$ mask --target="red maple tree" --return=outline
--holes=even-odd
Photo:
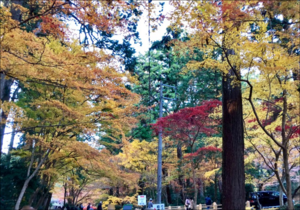
[[[215,119],[210,116],[213,112],[215,108],[221,105],[221,102],[217,100],[211,100],[209,101],[204,101],[201,106],[193,107],[189,107],[182,109],[177,112],[165,117],[159,118],[155,124],[152,124],[152,128],[157,134],[161,128],[163,132],[163,136],[170,136],[172,139],[180,141],[186,146],[191,148],[191,152],[193,152],[193,147],[196,141],[202,133],[209,137],[210,135],[217,132],[215,125],[219,124],[219,119]]]
[[[157,134],[161,129],[164,136],[170,136],[173,140],[177,140],[179,143],[184,145],[189,148],[191,153],[189,155],[194,155],[194,146],[197,140],[203,135],[209,136],[212,134],[217,133],[217,127],[220,123],[220,119],[215,118],[211,115],[217,107],[221,105],[221,102],[217,100],[211,100],[209,101],[204,101],[200,106],[184,108],[177,112],[165,117],[159,118],[155,124],[152,124],[152,127]],[[191,165],[194,189],[194,200],[197,200],[197,194],[198,190],[196,182],[197,179],[196,174],[196,170],[199,166],[200,161],[195,158],[190,157],[188,159]],[[195,152],[195,155],[199,153],[204,154],[207,148]]]

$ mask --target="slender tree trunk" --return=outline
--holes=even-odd
[[[119,190],[119,186],[117,186],[116,189],[116,197],[119,197],[120,195]]]
[[[294,208],[292,198],[292,192],[290,172],[288,159],[289,157],[289,146],[288,148],[289,139],[286,137],[285,130],[286,132],[285,128],[287,120],[287,92],[285,89],[283,92],[283,102],[282,121],[282,129],[281,133],[283,146],[284,148],[282,149],[283,155],[284,172],[286,181],[286,187],[288,202],[287,200],[289,210],[293,210]]]
[[[43,207],[43,203],[44,205],[46,198],[47,200],[48,194],[48,190],[43,190],[42,193],[39,198],[37,203],[36,203],[34,207],[36,208],[34,209],[40,209],[38,208]]]
[[[288,153],[287,149],[283,149],[283,157],[285,173],[286,184],[286,188],[288,201],[287,200],[288,206],[288,210],[293,210],[294,208],[292,198],[292,192],[291,179],[289,169],[288,157]]]
[[[200,187],[199,188],[199,194],[200,198],[204,196],[203,182],[201,178],[199,178]]]
[[[15,210],[19,210],[20,208],[20,206],[23,196],[24,195],[29,183],[31,179],[28,178],[24,183],[21,191],[18,198],[15,206]]]
[[[31,207],[32,206],[38,195],[42,187],[40,186],[42,185],[40,185],[31,196],[28,203]]]
[[[48,198],[46,203],[44,207],[44,209],[49,209],[50,204],[52,196],[52,193],[48,193]]]
[[[64,202],[63,206],[65,206],[66,202],[67,192],[67,183],[65,183],[64,186]]]
[[[166,186],[166,203],[170,204],[171,203],[171,199],[170,186],[168,183]],[[162,169],[163,179],[168,176],[168,172],[167,168],[164,168]]]
[[[219,179],[218,180],[218,185],[220,194],[220,198],[221,198],[220,202],[222,205],[222,194],[223,196],[222,191],[223,193],[222,188],[222,182],[221,178]]]
[[[183,203],[185,202],[185,192],[184,194],[185,188],[183,179],[185,177],[182,175],[181,168],[182,162],[181,164],[182,158],[182,148],[180,143],[178,143],[177,146],[177,157],[179,161],[178,168],[178,182],[181,188],[180,193],[180,197]]]
[[[217,182],[218,182],[216,173],[215,172],[214,183],[214,201],[217,202],[218,202],[217,199],[218,201],[217,196]]]
[[[112,186],[109,190],[109,195],[113,196],[114,193],[113,188]]]
[[[193,169],[192,168],[193,172],[193,178],[194,192],[194,204],[193,209],[197,209],[194,207],[196,207],[197,201],[198,190],[197,186],[196,177],[195,167],[193,166],[192,165]]]
[[[279,191],[279,205],[282,206],[284,205],[283,200],[283,192],[281,187],[279,186],[278,185]]]
[[[223,151],[222,155],[223,159],[222,184],[222,208],[225,210],[238,210],[245,209],[245,182],[244,159],[244,140],[242,108],[242,98],[240,82],[235,81],[234,86],[232,85],[233,79],[234,74],[231,68],[228,73],[229,74],[224,75],[222,80],[223,100],[222,109],[223,107]]]
[[[33,157],[32,160],[28,169],[28,174],[26,179],[24,183],[18,198],[15,206],[15,210],[19,210],[20,209],[20,205],[23,197],[27,188],[29,183],[31,180],[37,173],[48,156],[49,152],[49,150],[48,150],[45,155],[44,158],[42,158],[33,172],[29,177],[29,173],[32,165]],[[34,154],[35,153],[31,154],[34,155]]]
[[[283,200],[283,190],[280,185],[280,183],[278,187],[279,187],[279,194],[280,192],[279,198],[279,202],[280,206],[283,206],[284,205]],[[282,175],[281,180],[282,184],[284,181],[284,176],[285,178],[284,171],[283,169],[282,171]],[[284,166],[283,167],[284,169]]]

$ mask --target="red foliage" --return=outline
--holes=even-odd
[[[158,119],[157,123],[152,124],[152,129],[154,129],[157,135],[159,129],[163,129],[163,135],[172,137],[173,139],[182,141],[190,146],[196,141],[200,134],[204,134],[208,136],[212,134],[217,132],[213,125],[218,125],[219,121],[211,118],[209,116],[217,106],[221,105],[221,102],[217,100],[213,100],[211,101],[204,101],[201,106],[195,107],[190,107],[182,109],[176,113],[174,113],[168,116]]]
[[[198,149],[196,152],[192,153],[189,154],[185,156],[185,158],[189,158],[200,157],[213,155],[219,153],[223,152],[222,151],[222,150],[223,149],[212,146],[206,146],[208,147],[203,147]]]

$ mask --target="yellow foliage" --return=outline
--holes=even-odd
[[[136,194],[132,196],[127,196],[123,198],[116,197],[112,196],[109,196],[107,200],[103,202],[102,207],[106,210],[109,204],[116,205],[122,205],[130,203],[130,204],[137,205],[137,200],[138,194]]]

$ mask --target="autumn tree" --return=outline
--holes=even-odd
[[[298,62],[296,62],[297,54],[295,50],[299,46],[297,29],[299,16],[299,2],[283,2],[285,3],[257,1],[250,2],[238,1],[234,2],[222,1],[190,1],[186,2],[180,1],[171,2],[176,9],[172,14],[178,18],[173,19],[177,26],[184,21],[187,22],[186,28],[191,31],[190,41],[187,43],[178,43],[178,47],[182,49],[189,49],[196,46],[200,46],[207,56],[203,62],[191,62],[187,65],[190,70],[205,68],[213,68],[221,70],[224,74],[223,81],[223,190],[223,207],[226,209],[240,209],[244,208],[244,166],[244,140],[243,127],[241,81],[251,90],[245,96],[251,105],[253,113],[255,113],[254,95],[255,87],[248,77],[241,73],[244,69],[252,72],[256,69],[264,75],[271,73],[275,74],[280,80],[282,87],[287,87],[283,84],[287,83],[288,74],[296,73],[298,68]],[[284,150],[285,162],[285,168],[288,172],[287,151],[287,146],[288,141],[283,131],[281,144],[271,135],[274,135],[262,123],[259,115],[255,114],[261,129],[279,146]],[[286,29],[281,29],[273,35],[274,30],[267,30],[269,20],[282,15],[290,23],[286,25]],[[288,208],[293,209],[291,196],[289,175],[287,173],[287,195],[289,199]],[[223,53],[218,59],[212,60],[209,55],[214,54],[216,49],[220,49]],[[289,94],[286,88],[281,93],[283,98],[287,98]],[[288,116],[283,112],[282,124],[285,124]],[[276,41],[274,39],[275,34],[280,38]],[[255,27],[256,31],[248,33]],[[288,66],[282,64],[283,59]],[[278,57],[276,53],[282,55]],[[266,16],[267,13],[271,17]]]
[[[190,153],[185,156],[185,158],[189,159],[190,161],[194,163],[195,168],[198,169],[197,174],[197,176],[200,176],[204,178],[202,179],[208,179],[209,181],[214,183],[214,201],[217,202],[218,176],[221,167],[222,161],[221,159],[222,155],[222,149],[218,148],[214,146],[204,146],[206,147],[201,147],[194,152],[195,153]]]
[[[1,8],[1,62],[1,74],[7,78],[12,78],[17,82],[22,84],[26,93],[35,93],[28,103],[18,104],[3,100],[1,106],[2,113],[6,114],[10,113],[14,118],[14,126],[25,133],[25,144],[21,150],[27,153],[29,163],[26,179],[14,209],[19,209],[22,198],[31,180],[40,173],[40,169],[47,170],[54,167],[57,163],[52,158],[66,150],[70,146],[69,142],[74,142],[82,136],[94,134],[99,128],[99,122],[108,122],[120,130],[117,126],[122,121],[126,124],[132,124],[131,116],[133,105],[138,101],[138,97],[125,88],[124,74],[116,71],[113,64],[114,58],[107,54],[103,50],[84,52],[78,43],[67,40],[65,24],[59,20],[55,14],[72,14],[76,16],[78,21],[83,20],[108,32],[123,27],[122,22],[109,19],[106,15],[101,15],[96,19],[90,18],[100,11],[91,8],[97,7],[102,8],[101,14],[111,7],[127,9],[132,9],[131,5],[124,4],[120,2],[113,2],[108,5],[101,2],[86,1],[75,4],[71,2],[49,1],[45,3],[29,1],[30,8],[35,6],[39,8],[37,14],[19,4],[12,3],[9,8],[5,6]],[[35,32],[23,30],[23,26],[31,22],[40,23],[40,27]],[[19,11],[18,18],[13,18],[10,12],[12,8]],[[130,75],[127,75],[127,82],[132,82]],[[106,61],[112,61],[109,66]],[[39,37],[35,34],[44,34]]]
[[[212,114],[215,108],[222,104],[216,100],[202,102],[202,105],[195,107],[190,107],[182,109],[177,112],[162,118],[159,118],[157,122],[151,126],[157,133],[161,128],[164,136],[170,136],[170,138],[175,140],[181,143],[187,147],[192,154],[196,151],[197,142],[205,136],[209,136],[217,132],[213,126],[217,124],[216,120],[210,117],[210,114]],[[194,193],[194,200],[197,201],[198,189],[196,183],[196,162],[192,161],[191,164],[191,168],[193,176]]]
[[[113,1],[108,4],[102,1],[98,2],[92,1],[60,1],[56,0],[44,2],[45,1],[34,1],[20,0],[16,1],[8,1],[1,5],[1,62],[1,79],[2,77],[1,94],[1,101],[9,101],[9,98],[12,82],[13,81],[19,82],[28,79],[27,81],[36,80],[43,82],[56,83],[50,80],[51,74],[49,71],[49,76],[46,80],[29,71],[27,67],[43,67],[54,68],[58,66],[66,66],[66,64],[58,63],[54,63],[59,61],[52,60],[52,62],[43,60],[46,56],[41,45],[40,51],[31,49],[32,45],[29,45],[35,43],[45,45],[45,43],[41,42],[37,37],[53,36],[55,38],[66,44],[69,34],[67,31],[66,24],[61,20],[75,21],[85,28],[95,27],[100,30],[109,34],[118,30],[127,31],[130,36],[129,25],[136,21],[134,18],[124,18],[124,14],[118,11],[130,12],[139,6],[139,3],[128,4],[118,1]],[[27,47],[25,52],[29,52],[29,56],[18,53],[16,48],[11,45],[11,43],[16,43],[21,40],[28,42],[18,43],[20,47]],[[25,65],[21,73],[14,68],[12,63],[6,63],[7,59],[16,62],[15,65]],[[2,124],[1,133],[1,150],[3,139],[5,125]],[[7,118],[1,111],[3,123],[5,124]],[[140,15],[137,11],[135,15]],[[99,7],[99,10],[94,9]],[[90,35],[90,32],[85,35]],[[110,16],[107,16],[108,12]],[[96,15],[98,18],[94,18]]]

